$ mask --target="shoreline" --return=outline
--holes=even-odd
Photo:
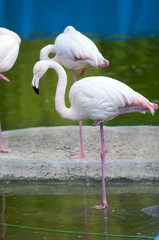
[[[0,153],[0,162],[1,166],[0,177],[0,181],[42,181],[79,183],[85,183],[92,182],[96,183],[101,182],[101,170],[100,151],[101,147],[100,142],[100,134],[99,127],[83,126],[83,138],[85,157],[82,159],[71,159],[69,155],[74,155],[79,154],[80,149],[79,136],[79,126],[62,126],[58,127],[47,127],[31,128],[6,131],[2,132],[3,147],[13,149],[12,153]],[[159,183],[159,126],[130,126],[110,127],[104,126],[104,133],[107,152],[106,157],[105,174],[107,183],[117,183],[124,184],[141,183],[152,184]]]

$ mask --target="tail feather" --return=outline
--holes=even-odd
[[[150,111],[153,116],[155,112],[155,110],[159,109],[158,108],[158,105],[150,102],[149,100],[140,94],[138,93],[137,92],[134,98],[133,105],[139,105],[144,107],[148,109],[150,110],[148,111]]]

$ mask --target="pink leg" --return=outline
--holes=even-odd
[[[9,149],[4,149],[2,144],[2,140],[1,129],[1,121],[0,123],[0,152],[11,152],[13,150]]]
[[[151,111],[147,108],[142,107],[144,108],[140,108],[136,109],[138,108],[134,109],[125,111],[120,112],[122,111],[118,111],[121,113],[119,114],[123,114],[135,112],[142,112],[146,111],[147,112],[148,111],[149,112]],[[158,105],[157,104],[153,104],[153,109],[156,110],[158,109]]]
[[[10,80],[2,74],[0,74],[0,78],[1,80],[9,82]]]
[[[83,69],[82,70],[78,75],[78,77],[80,77],[85,74],[86,71],[90,69],[94,68],[96,67],[91,66]]]
[[[92,125],[93,127],[99,125],[99,124],[104,122],[104,120],[99,120],[95,121]]]
[[[82,70],[78,75],[78,77],[80,77],[85,74],[86,71],[90,69],[94,68],[96,67],[90,66],[89,67],[82,69]],[[105,59],[104,62],[105,63],[98,66],[99,67],[108,67],[109,65],[109,61]]]
[[[82,135],[82,121],[79,121],[80,136],[80,144],[81,150],[80,151],[80,155],[70,156],[72,159],[79,158],[83,158],[84,156],[83,144]],[[74,70],[71,70],[71,71],[73,78],[74,82],[76,82],[76,78]]]
[[[71,71],[73,78],[74,84],[77,80],[76,79],[75,73],[73,69],[71,69]]]
[[[104,170],[105,160],[106,149],[104,141],[104,135],[103,124],[101,121],[100,125],[101,139],[101,155],[102,171],[102,186],[103,200],[103,204],[101,205],[95,205],[94,208],[99,209],[103,209],[107,207],[108,207],[107,201],[106,198],[105,182]]]

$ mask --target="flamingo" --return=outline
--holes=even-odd
[[[1,126],[1,120],[0,123],[0,152],[11,152],[11,149],[5,149],[3,148],[2,139]],[[10,81],[6,78],[6,80],[4,80],[5,78],[2,80],[6,81]]]
[[[153,115],[158,106],[157,104],[151,103],[148,99],[141,95],[125,84],[117,80],[107,77],[102,76],[86,77],[81,80],[74,83],[70,89],[69,96],[71,107],[67,108],[65,104],[65,92],[67,84],[67,76],[65,71],[62,66],[55,62],[46,60],[37,62],[34,66],[33,71],[32,87],[38,95],[39,93],[39,81],[48,69],[51,68],[55,70],[58,76],[58,80],[55,97],[55,106],[56,110],[62,118],[71,120],[76,121],[87,119],[91,119],[95,120],[94,126],[100,125],[101,143],[101,150],[102,180],[102,185],[103,201],[101,205],[93,206],[98,209],[105,208],[108,206],[106,198],[105,181],[104,170],[106,150],[104,140],[103,121],[112,119],[116,117],[121,114],[129,113],[134,112],[144,112],[149,111]]]
[[[5,72],[11,69],[15,62],[18,56],[19,50],[20,45],[21,41],[20,37],[14,32],[5,28],[2,28],[1,26],[0,31],[0,78],[1,80],[9,82],[10,81],[7,77],[2,74],[2,72]],[[1,122],[0,124],[0,152],[9,152],[12,150],[8,149],[8,150],[3,148],[2,142],[1,129]]]
[[[109,61],[105,59],[99,51],[96,46],[91,40],[71,26],[69,26],[65,28],[64,32],[57,37],[55,41],[54,45],[50,44],[41,49],[40,54],[40,60],[50,60],[49,55],[51,53],[56,53],[56,55],[52,60],[69,69],[71,69],[71,72],[73,77],[74,83],[76,80],[76,78],[74,70],[80,69],[84,67],[88,64],[92,65],[88,67],[83,69],[78,76],[82,76],[87,70],[96,67],[108,67],[109,65]],[[79,155],[72,156],[72,158],[83,158],[84,156],[83,144],[82,135],[82,121],[79,122],[80,132],[80,144],[81,148],[80,153]]]

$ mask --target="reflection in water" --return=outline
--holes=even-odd
[[[108,238],[107,233],[108,235],[107,226],[107,219],[108,221],[107,216],[107,212],[108,208],[105,208],[104,211],[104,220],[105,232],[106,236],[105,239],[108,240]]]
[[[84,192],[83,196],[84,212],[84,218],[85,228],[85,232],[89,234],[86,235],[86,240],[90,240],[91,239],[90,236],[88,228],[87,212],[87,207],[86,196]],[[104,215],[104,227],[105,229],[104,234],[106,234],[105,237],[106,240],[108,240],[108,238],[107,233],[108,235],[107,228],[107,208],[103,208],[105,209],[101,209],[99,210],[103,211]]]
[[[121,186],[108,185],[108,197],[110,204],[108,208],[98,210],[91,207],[95,201],[100,200],[100,186],[89,185],[89,187],[86,186],[54,184],[20,184],[7,184],[7,186],[0,185],[0,194],[2,201],[0,202],[1,216],[1,224],[8,224],[6,229],[5,225],[0,225],[0,229],[3,240],[6,238],[6,230],[8,239],[14,239],[18,240],[25,239],[33,240],[46,239],[52,239],[57,240],[61,239],[66,240],[84,239],[89,240],[99,240],[99,238],[109,240],[113,238],[113,235],[118,240],[123,236],[149,236],[152,240],[159,234],[158,229],[158,217],[151,216],[140,210],[148,206],[157,206],[159,195],[159,186],[150,186],[148,189],[148,193],[144,193],[145,185],[140,192],[136,193],[140,186],[127,186],[126,189]],[[26,229],[22,227],[26,225]]]
[[[2,235],[1,235],[3,240],[5,240],[5,236],[7,231],[7,226],[4,224],[6,224],[5,215],[6,204],[5,201],[5,194],[3,194],[2,197],[2,210],[1,217],[1,221],[3,225],[3,228]]]
[[[87,214],[87,210],[86,197],[85,192],[83,195],[84,212],[84,218],[85,228],[85,232],[88,233],[89,233],[88,227]],[[90,240],[90,238],[89,234],[86,235],[86,240]]]

